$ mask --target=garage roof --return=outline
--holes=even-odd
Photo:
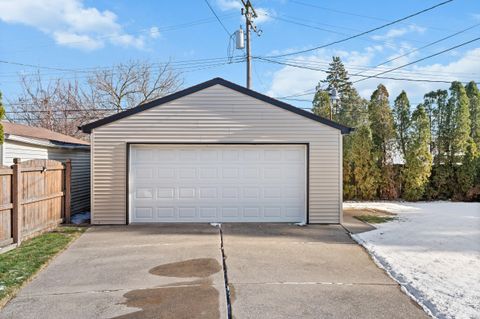
[[[174,100],[199,91],[215,85],[221,85],[236,91],[247,95],[283,109],[287,110],[310,119],[340,130],[342,134],[347,134],[354,130],[352,128],[348,127],[296,107],[278,100],[241,86],[221,78],[218,77],[177,92],[138,106],[87,124],[80,127],[83,132],[87,133],[91,133],[92,129],[96,128],[129,116]]]

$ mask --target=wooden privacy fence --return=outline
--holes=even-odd
[[[16,158],[12,167],[0,166],[0,247],[13,243],[19,243],[23,240],[34,236],[39,233],[53,228],[63,221],[68,223],[70,219],[71,199],[71,163],[68,159],[65,164],[61,162],[52,160],[33,160],[22,162]]]

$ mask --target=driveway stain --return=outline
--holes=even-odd
[[[192,318],[213,319],[220,318],[219,291],[212,286],[213,280],[209,276],[221,271],[221,266],[216,259],[210,258],[201,258],[160,265],[149,270],[149,273],[160,276],[184,278],[189,277],[196,277],[200,279],[186,282],[180,282],[154,288],[133,290],[124,294],[123,297],[127,299],[123,304],[129,307],[136,308],[140,308],[141,310],[112,318],[113,319],[143,319],[156,318],[160,319],[167,318]]]
[[[151,319],[156,318],[160,319],[167,318],[198,318],[213,319],[220,318],[219,305],[219,293],[214,287],[209,284],[204,284],[197,286],[161,287],[157,288],[133,290],[123,295],[128,300],[123,304],[129,307],[139,308],[142,310],[116,317],[116,319]],[[183,283],[183,285],[188,285],[188,283]]]
[[[221,266],[217,260],[213,258],[200,258],[196,259],[191,259],[179,262],[170,263],[161,265],[150,269],[149,273],[160,276],[173,277],[185,278],[190,277],[207,277],[221,271]]]

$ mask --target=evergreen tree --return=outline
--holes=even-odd
[[[400,150],[404,159],[406,158],[407,137],[410,124],[410,116],[411,118],[410,109],[410,103],[407,95],[405,91],[402,91],[399,96],[395,99],[393,111],[394,121],[396,131],[397,135],[397,143]]]
[[[355,127],[366,123],[367,115],[367,104],[365,100],[361,98],[357,91],[349,80],[348,73],[339,57],[333,57],[332,61],[329,66],[326,79],[319,82],[316,88],[316,93],[313,100],[312,111],[318,115],[329,118],[330,116],[330,93],[334,87],[341,99],[332,107],[333,111],[332,119],[344,125]]]
[[[471,132],[470,136],[478,147],[480,144],[480,92],[475,82],[472,81],[467,84],[466,88],[466,92],[469,99],[470,112]]]
[[[453,141],[453,130],[454,132],[453,122],[455,106],[448,98],[448,91],[444,90],[439,90],[425,94],[425,102],[432,111],[433,115],[431,134],[434,136],[432,152],[434,155],[434,165],[432,171],[431,186],[429,192],[429,197],[445,199],[451,198],[454,185],[454,167],[449,157],[450,151]]]
[[[321,82],[328,84],[326,90],[329,92],[334,88],[340,92],[346,92],[352,89],[352,84],[349,79],[348,74],[339,56],[333,56],[332,61],[329,65],[327,72],[326,70],[327,75],[326,79]]]
[[[363,125],[357,128],[356,134],[352,136],[351,158],[353,163],[352,168],[353,181],[350,185],[351,198],[362,199],[367,200],[374,199],[376,196],[378,186],[379,172],[375,162],[371,151],[373,147],[373,144],[371,131],[368,125]]]
[[[330,118],[330,98],[329,93],[334,87],[337,91],[340,99],[334,107],[332,107],[333,113],[332,120],[351,127],[356,127],[364,125],[368,122],[367,111],[367,102],[358,93],[349,80],[348,73],[345,68],[339,57],[333,57],[333,60],[330,64],[326,79],[319,82],[316,91],[312,105],[312,112],[320,116]],[[357,131],[355,131],[350,134],[343,136],[343,175],[344,195],[347,200],[356,196],[354,170],[355,163],[352,157],[352,147]]]
[[[478,155],[477,148],[475,144],[471,138],[467,141],[466,151],[463,157],[461,165],[457,167],[456,178],[456,189],[455,199],[469,199],[467,194],[475,185],[478,172],[477,173],[478,165]]]
[[[472,189],[474,182],[475,169],[476,163],[476,145],[471,137],[470,102],[464,87],[460,82],[453,82],[450,89],[450,96],[449,103],[454,110],[453,115],[452,143],[449,154],[449,164],[453,167],[451,168],[455,173],[455,180],[453,184],[456,187],[451,191],[459,198],[463,198],[468,190]]]
[[[373,155],[380,171],[379,188],[379,194],[381,198],[392,199],[397,197],[393,164],[393,145],[396,134],[395,133],[393,117],[388,98],[389,94],[385,86],[380,84],[372,94],[368,109],[373,146]]]
[[[0,90],[0,121],[3,120],[5,116],[5,111],[2,100],[2,93]],[[0,144],[3,144],[4,140],[4,132],[2,123],[0,122]]]
[[[427,187],[432,167],[432,156],[429,149],[430,139],[430,126],[428,114],[426,112],[424,106],[420,104],[413,113],[411,119],[411,127],[406,133],[405,137],[406,141],[405,150],[405,164],[402,173],[402,178],[404,183],[403,192],[403,198],[407,200],[418,200],[422,198]]]
[[[431,138],[430,145],[430,153],[437,153],[438,144],[439,140],[439,128],[442,124],[445,117],[445,113],[447,108],[448,96],[448,91],[444,90],[438,90],[436,91],[432,91],[424,95],[424,103],[423,103],[429,119],[430,133]]]
[[[330,114],[331,110],[330,105],[330,97],[327,91],[319,89],[317,89],[312,104],[312,112],[317,115],[320,116],[327,118],[330,118]],[[334,114],[333,119],[333,120],[337,120],[335,115]]]
[[[452,83],[450,90],[450,97],[449,102],[450,106],[453,110],[452,141],[449,154],[450,160],[451,163],[456,164],[460,163],[463,156],[466,152],[470,137],[471,130],[470,125],[470,118],[469,101],[464,86],[459,82],[456,81]]]

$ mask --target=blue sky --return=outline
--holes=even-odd
[[[218,58],[214,62],[197,61],[181,69],[186,87],[218,76],[245,85],[245,63],[225,64],[229,40],[227,34],[203,0],[157,1],[0,0],[0,60],[64,69],[68,71],[45,69],[39,70],[45,79],[60,77],[67,79],[84,78],[86,69],[105,67],[133,59],[144,59],[154,63],[173,61],[176,68],[180,67],[179,61]],[[316,1],[312,0],[252,0],[260,14],[256,23],[263,31],[262,36],[252,36],[252,53],[256,56],[267,56],[311,48],[367,30],[439,3],[441,0],[407,0],[397,1],[363,0]],[[394,61],[374,70],[372,66],[425,45],[436,40],[480,23],[480,0],[455,0],[450,3],[405,21],[364,36],[327,48],[289,57],[289,62],[324,69],[333,55],[340,55],[345,62],[350,73],[375,74],[386,69],[410,62],[477,37],[480,33],[480,25],[452,38]],[[480,80],[480,41],[388,74],[389,77],[449,81]],[[308,92],[326,75],[322,72],[302,69],[253,60],[253,88],[276,98]],[[421,101],[423,94],[433,89],[449,87],[440,83],[369,79],[355,85],[363,96],[368,97],[379,83],[384,83],[391,92],[392,99],[405,88],[413,103]],[[37,72],[31,67],[0,63],[0,88],[6,100],[13,100],[19,92],[18,74]],[[208,0],[228,30],[232,33],[244,22],[239,8],[240,0]],[[289,101],[293,104],[305,107],[310,103],[303,101]],[[301,100],[311,100],[311,94],[294,97]],[[235,50],[235,55],[244,55],[243,51]]]

